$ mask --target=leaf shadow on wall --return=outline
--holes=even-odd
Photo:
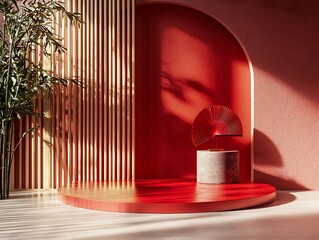
[[[188,101],[187,97],[185,95],[184,87],[186,86],[194,91],[195,91],[203,95],[210,101],[216,101],[216,97],[214,97],[218,94],[212,89],[206,88],[208,87],[195,80],[191,79],[181,79],[175,78],[170,74],[166,72],[162,72],[161,78],[162,76],[161,86],[162,90],[166,91],[172,94],[177,98],[186,102]]]
[[[296,189],[305,190],[309,189],[300,184],[293,179],[286,176],[276,176],[268,172],[276,173],[276,169],[284,167],[284,163],[280,154],[276,146],[272,140],[267,136],[263,133],[257,129],[254,129],[254,180],[257,182],[265,182],[274,186],[279,189]],[[267,172],[263,172],[266,168]]]
[[[195,175],[189,174],[191,169],[196,169],[196,152],[191,140],[191,124],[182,117],[178,115],[178,111],[174,112],[165,112],[163,115],[163,121],[165,126],[167,127],[167,131],[162,132],[164,141],[162,141],[163,145],[162,151],[166,152],[165,156],[171,156],[165,158],[169,161],[166,166],[170,166],[174,169],[181,169],[180,173],[185,174],[184,177],[190,177],[194,179]],[[186,107],[190,100],[187,96],[187,92],[195,92],[204,96],[210,102],[215,102],[217,101],[213,90],[209,89],[205,86],[196,80],[175,78],[166,72],[162,72],[161,83],[161,91],[165,92],[184,103]],[[181,164],[181,159],[183,159],[183,164]],[[187,108],[183,110],[187,112]],[[185,90],[186,87],[188,91]]]

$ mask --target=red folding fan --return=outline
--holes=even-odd
[[[192,128],[191,134],[193,143],[195,147],[197,147],[206,142],[212,139],[217,136],[243,136],[243,131],[242,124],[239,118],[232,110],[225,106],[219,105],[210,105],[202,110],[196,117],[193,123]]]

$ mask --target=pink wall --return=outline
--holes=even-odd
[[[166,2],[181,4],[200,10],[218,19],[226,25],[232,32],[238,36],[250,57],[254,72],[254,173],[256,181],[270,183],[280,189],[319,189],[319,100],[319,20],[317,11],[319,7],[319,2],[314,0],[286,0],[278,1],[274,0],[264,1],[242,0],[235,1],[229,0],[173,0],[169,1],[147,0],[137,0],[137,3]]]

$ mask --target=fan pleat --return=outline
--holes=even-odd
[[[206,142],[212,139],[216,136],[243,136],[243,131],[242,124],[239,118],[232,110],[225,106],[219,105],[210,105],[202,110],[196,117],[193,123],[191,135],[192,135],[192,141],[195,147],[197,147]]]

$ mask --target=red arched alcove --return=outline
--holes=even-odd
[[[135,175],[136,179],[155,178],[196,178],[196,150],[191,143],[191,125],[198,112],[210,104],[217,104],[224,105],[230,108],[238,115],[242,122],[245,136],[234,138],[219,138],[218,147],[225,149],[240,149],[240,175],[241,181],[250,180],[251,168],[251,84],[249,63],[242,48],[236,39],[220,22],[209,16],[192,8],[170,4],[147,4],[136,6],[136,65],[135,100],[136,120],[135,124],[136,134],[136,156]],[[208,148],[210,143],[201,148]]]

